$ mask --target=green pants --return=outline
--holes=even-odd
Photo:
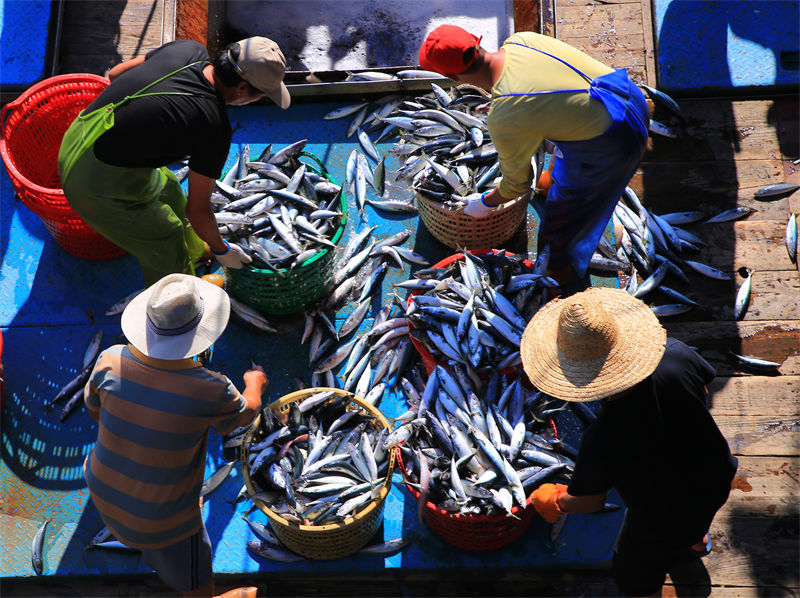
[[[168,168],[127,168],[108,165],[97,159],[94,154],[93,141],[86,143],[91,137],[83,131],[84,123],[78,118],[65,133],[59,156],[59,170],[62,175],[62,188],[70,205],[91,228],[137,258],[142,269],[145,285],[149,286],[171,272],[194,274],[193,264],[205,251],[204,243],[192,229],[185,214],[186,198],[176,177]]]

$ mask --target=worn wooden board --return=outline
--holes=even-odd
[[[800,414],[795,414],[794,418],[783,418],[772,415],[756,415],[752,414],[747,416],[731,416],[715,415],[715,419],[719,428],[727,439],[732,451],[738,455],[759,456],[800,456],[800,448],[796,443],[798,432],[800,428]]]
[[[750,220],[752,215],[745,220],[723,223],[702,224],[686,228],[709,244],[696,254],[696,261],[730,272],[743,267],[756,269],[758,271],[791,271],[795,268],[789,257],[784,240],[786,223],[785,219],[775,220]]]
[[[760,517],[781,517],[796,516],[800,488],[797,483],[800,463],[800,458],[793,456],[757,456],[737,455],[739,463],[735,478],[732,483],[732,490],[726,503],[719,512],[718,517],[722,520],[726,518],[741,516]]]
[[[558,2],[556,8],[558,38],[568,43],[572,43],[574,39],[594,37],[599,40],[605,36],[613,39],[617,36],[634,35],[642,37],[643,33],[642,27],[641,4],[637,2],[625,3],[603,4],[595,3],[589,4]]]
[[[745,515],[732,517],[724,522],[724,528],[712,527],[712,536],[715,546],[710,555],[703,560],[706,568],[715,585],[758,587],[760,596],[782,596],[788,588],[794,591],[788,595],[796,596],[798,585],[798,528],[795,517],[790,516],[769,518],[751,517]],[[765,588],[778,588],[775,594]]]
[[[698,349],[700,353],[715,369],[718,375],[725,376],[736,374],[745,376],[762,375],[741,369],[729,352],[732,351],[741,355],[768,360],[782,364],[778,375],[800,375],[800,320],[775,320],[764,322],[663,322],[668,334]]]
[[[668,162],[675,161],[684,162],[689,154],[696,160],[719,160],[780,159],[782,155],[776,131],[775,112],[776,102],[769,100],[733,101],[716,100],[691,100],[676,100],[685,119],[683,123],[665,108],[657,106],[652,116],[681,134],[680,138],[657,144],[647,156],[653,159]]]
[[[781,160],[748,160],[740,162],[717,160],[710,161],[692,160],[692,154],[686,153],[684,162],[663,162],[652,159],[647,153],[630,185],[635,189],[645,191],[647,204],[658,211],[677,211],[706,208],[710,215],[734,206],[739,198],[746,200],[752,199],[754,191],[766,185],[784,181],[783,166]],[[670,143],[677,140],[660,138],[652,143]],[[776,202],[758,202],[760,208],[768,209],[768,205]]]
[[[713,416],[743,416],[770,414],[775,418],[790,419],[800,414],[800,378],[794,374],[776,377],[753,376],[743,377],[731,377],[719,376],[709,384],[709,406]]]
[[[757,376],[741,377],[717,377],[709,386],[709,409],[735,454],[754,456],[800,456],[800,445],[798,441],[798,430],[800,426],[800,376],[772,377]]]

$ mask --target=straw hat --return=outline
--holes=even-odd
[[[212,345],[223,332],[227,324],[230,311],[230,301],[225,291],[210,282],[184,274],[169,274],[135,297],[124,310],[121,319],[121,327],[129,342],[146,356],[159,359],[176,360],[197,355]]]
[[[620,289],[608,288],[592,288],[564,299],[555,299],[541,308],[528,324],[522,336],[520,348],[523,367],[532,384],[549,395],[567,401],[591,401],[614,395],[635,385],[653,372],[662,358],[666,343],[666,332],[649,306]]]

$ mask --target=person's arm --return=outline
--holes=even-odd
[[[140,56],[121,63],[111,68],[108,72],[108,79],[113,82],[118,77],[125,72],[145,62],[145,56]]]
[[[556,502],[560,510],[564,513],[591,513],[596,512],[602,509],[606,501],[607,493],[593,495],[577,496],[573,496],[567,490],[559,496]]]
[[[89,414],[95,422],[99,423],[100,401],[97,391],[91,383],[91,381],[88,381],[84,389],[84,404],[85,402]]]
[[[211,206],[210,198],[216,182],[211,178],[194,171],[190,170],[188,178],[188,194],[186,210],[186,215],[196,234],[208,244],[212,251],[218,254],[225,252],[227,248],[219,233],[219,228]]]
[[[247,371],[243,376],[245,384],[245,390],[241,393],[245,400],[246,406],[245,410],[239,415],[235,427],[246,426],[250,423],[261,408],[262,404],[262,395],[268,384],[268,380],[266,375],[261,366],[256,366],[252,369]]]

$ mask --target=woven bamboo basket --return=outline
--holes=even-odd
[[[501,246],[515,234],[526,221],[528,194],[503,204],[485,218],[474,218],[465,214],[463,209],[451,209],[418,193],[415,199],[421,220],[435,238],[452,249],[471,249]]]
[[[341,558],[354,553],[367,544],[377,531],[382,522],[385,499],[391,488],[391,481],[396,459],[395,451],[391,451],[387,457],[389,462],[385,481],[377,498],[373,500],[352,516],[337,523],[318,526],[302,525],[289,521],[270,509],[268,505],[256,499],[253,503],[268,517],[272,529],[279,540],[291,550],[304,557],[319,560],[329,560]],[[351,402],[347,410],[358,410],[373,416],[377,425],[390,429],[392,424],[379,410],[356,395],[340,389],[318,387],[305,389],[288,394],[269,405],[271,411],[283,413],[288,411],[292,403],[298,402],[315,393],[333,390],[336,397],[347,396]],[[244,442],[241,457],[243,475],[248,492],[252,495],[257,491],[251,479],[248,464],[249,446],[258,427],[254,425]]]

